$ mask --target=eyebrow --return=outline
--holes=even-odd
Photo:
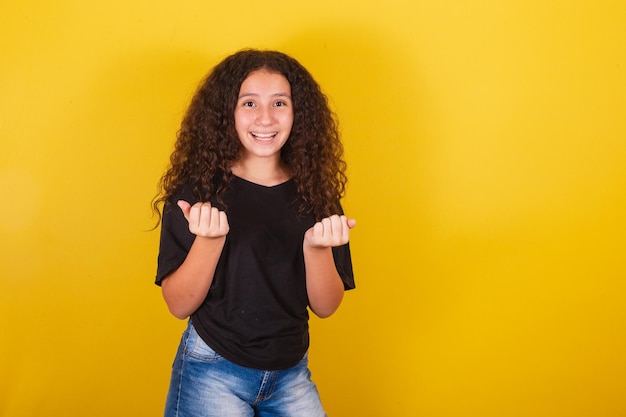
[[[271,97],[285,97],[291,99],[291,95],[287,93],[282,92],[280,93],[276,93],[271,95]],[[240,99],[246,97],[256,97],[260,95],[256,93],[245,93],[240,95],[239,95],[238,99]]]

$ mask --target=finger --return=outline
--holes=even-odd
[[[224,211],[220,211],[219,214],[219,219],[220,231],[224,234],[228,233],[229,230],[229,226],[226,213]]]
[[[327,239],[331,237],[332,235],[332,224],[331,219],[327,217],[321,220],[322,227],[322,231],[321,236],[323,239]]]
[[[209,235],[213,235],[217,229],[219,222],[219,213],[218,208],[212,207],[210,203],[203,203],[203,215],[202,224],[205,230]]]
[[[345,220],[344,216],[334,215],[330,217],[331,227],[331,238],[333,243],[337,243],[341,238],[343,234],[343,224]]]
[[[344,244],[348,242],[349,240],[350,229],[347,218],[344,214],[340,217],[341,221],[341,229],[340,233],[341,239],[340,244]]]
[[[322,239],[324,235],[324,226],[322,222],[322,221],[315,223],[313,227],[313,237],[315,237],[317,239]]]
[[[203,224],[210,225],[212,208],[210,204],[206,203],[203,203],[200,208],[200,215]]]
[[[189,218],[189,222],[190,226],[196,229],[200,226],[202,210],[202,203],[198,202],[193,205],[190,210]]]
[[[213,206],[210,210],[210,219],[208,225],[209,223],[210,230],[214,231],[216,232],[220,230],[220,222],[221,218],[220,213],[218,209],[214,207]]]
[[[188,202],[183,200],[179,200],[178,202],[177,200],[177,204],[181,210],[186,220],[189,221],[189,217],[191,206]]]

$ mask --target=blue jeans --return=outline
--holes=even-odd
[[[237,365],[223,358],[209,347],[198,335],[190,321],[184,333],[173,365],[171,381],[166,403],[165,413],[166,417],[304,417],[325,417],[316,385],[311,381],[307,355],[294,367],[278,371],[267,371],[248,368]]]

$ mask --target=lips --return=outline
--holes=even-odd
[[[250,132],[251,136],[257,140],[260,141],[269,141],[275,138],[277,134],[277,132],[265,133],[254,132]]]

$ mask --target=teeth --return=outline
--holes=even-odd
[[[268,133],[264,134],[258,133],[252,133],[253,136],[257,138],[264,139],[269,139],[273,138],[276,134],[277,133]]]

